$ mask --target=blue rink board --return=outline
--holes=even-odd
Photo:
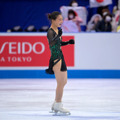
[[[112,78],[119,79],[120,77],[120,70],[68,70],[68,78],[88,78],[86,79],[91,78],[107,78],[111,79],[109,78],[114,79]],[[0,70],[0,77],[1,79],[14,78],[38,78],[38,79],[42,78],[40,79],[45,78],[43,79],[48,78],[55,78],[55,76],[54,75],[50,75],[45,73],[45,70]]]

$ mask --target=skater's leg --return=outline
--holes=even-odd
[[[60,113],[59,112],[65,115],[70,115],[70,111],[63,107],[62,101],[63,91],[64,87],[67,82],[67,71],[62,72],[61,69],[61,61],[62,63],[61,59],[53,68],[53,72],[54,71],[57,83],[56,94],[55,101],[52,106],[52,111],[56,113]]]
[[[56,78],[57,82],[56,95],[55,101],[57,102],[61,102],[62,101],[63,91],[64,87],[67,82],[67,71],[63,72],[60,71],[60,73],[58,73],[59,75],[58,74]]]
[[[62,60],[61,60],[53,67],[53,71],[54,71],[57,83],[56,94],[55,101],[57,102],[61,102],[62,101],[63,91],[64,87],[67,82],[67,71],[62,72],[60,69],[61,69]]]

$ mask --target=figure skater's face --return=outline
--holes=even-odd
[[[62,23],[63,23],[63,19],[62,15],[58,15],[55,21],[54,19],[52,22],[56,27],[61,27]]]

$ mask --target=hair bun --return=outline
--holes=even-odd
[[[57,20],[55,19],[59,16],[57,15],[61,15],[61,13],[57,11],[53,11],[55,12],[49,13],[48,12],[47,16],[50,21],[53,20]]]
[[[48,19],[51,19],[51,13],[48,13]]]

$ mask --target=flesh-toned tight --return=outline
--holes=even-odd
[[[53,71],[54,71],[57,83],[56,93],[55,100],[57,102],[61,102],[62,101],[63,91],[64,87],[67,82],[67,71],[61,71],[62,60],[61,59],[58,63],[53,66]],[[58,60],[53,61],[55,62]]]

